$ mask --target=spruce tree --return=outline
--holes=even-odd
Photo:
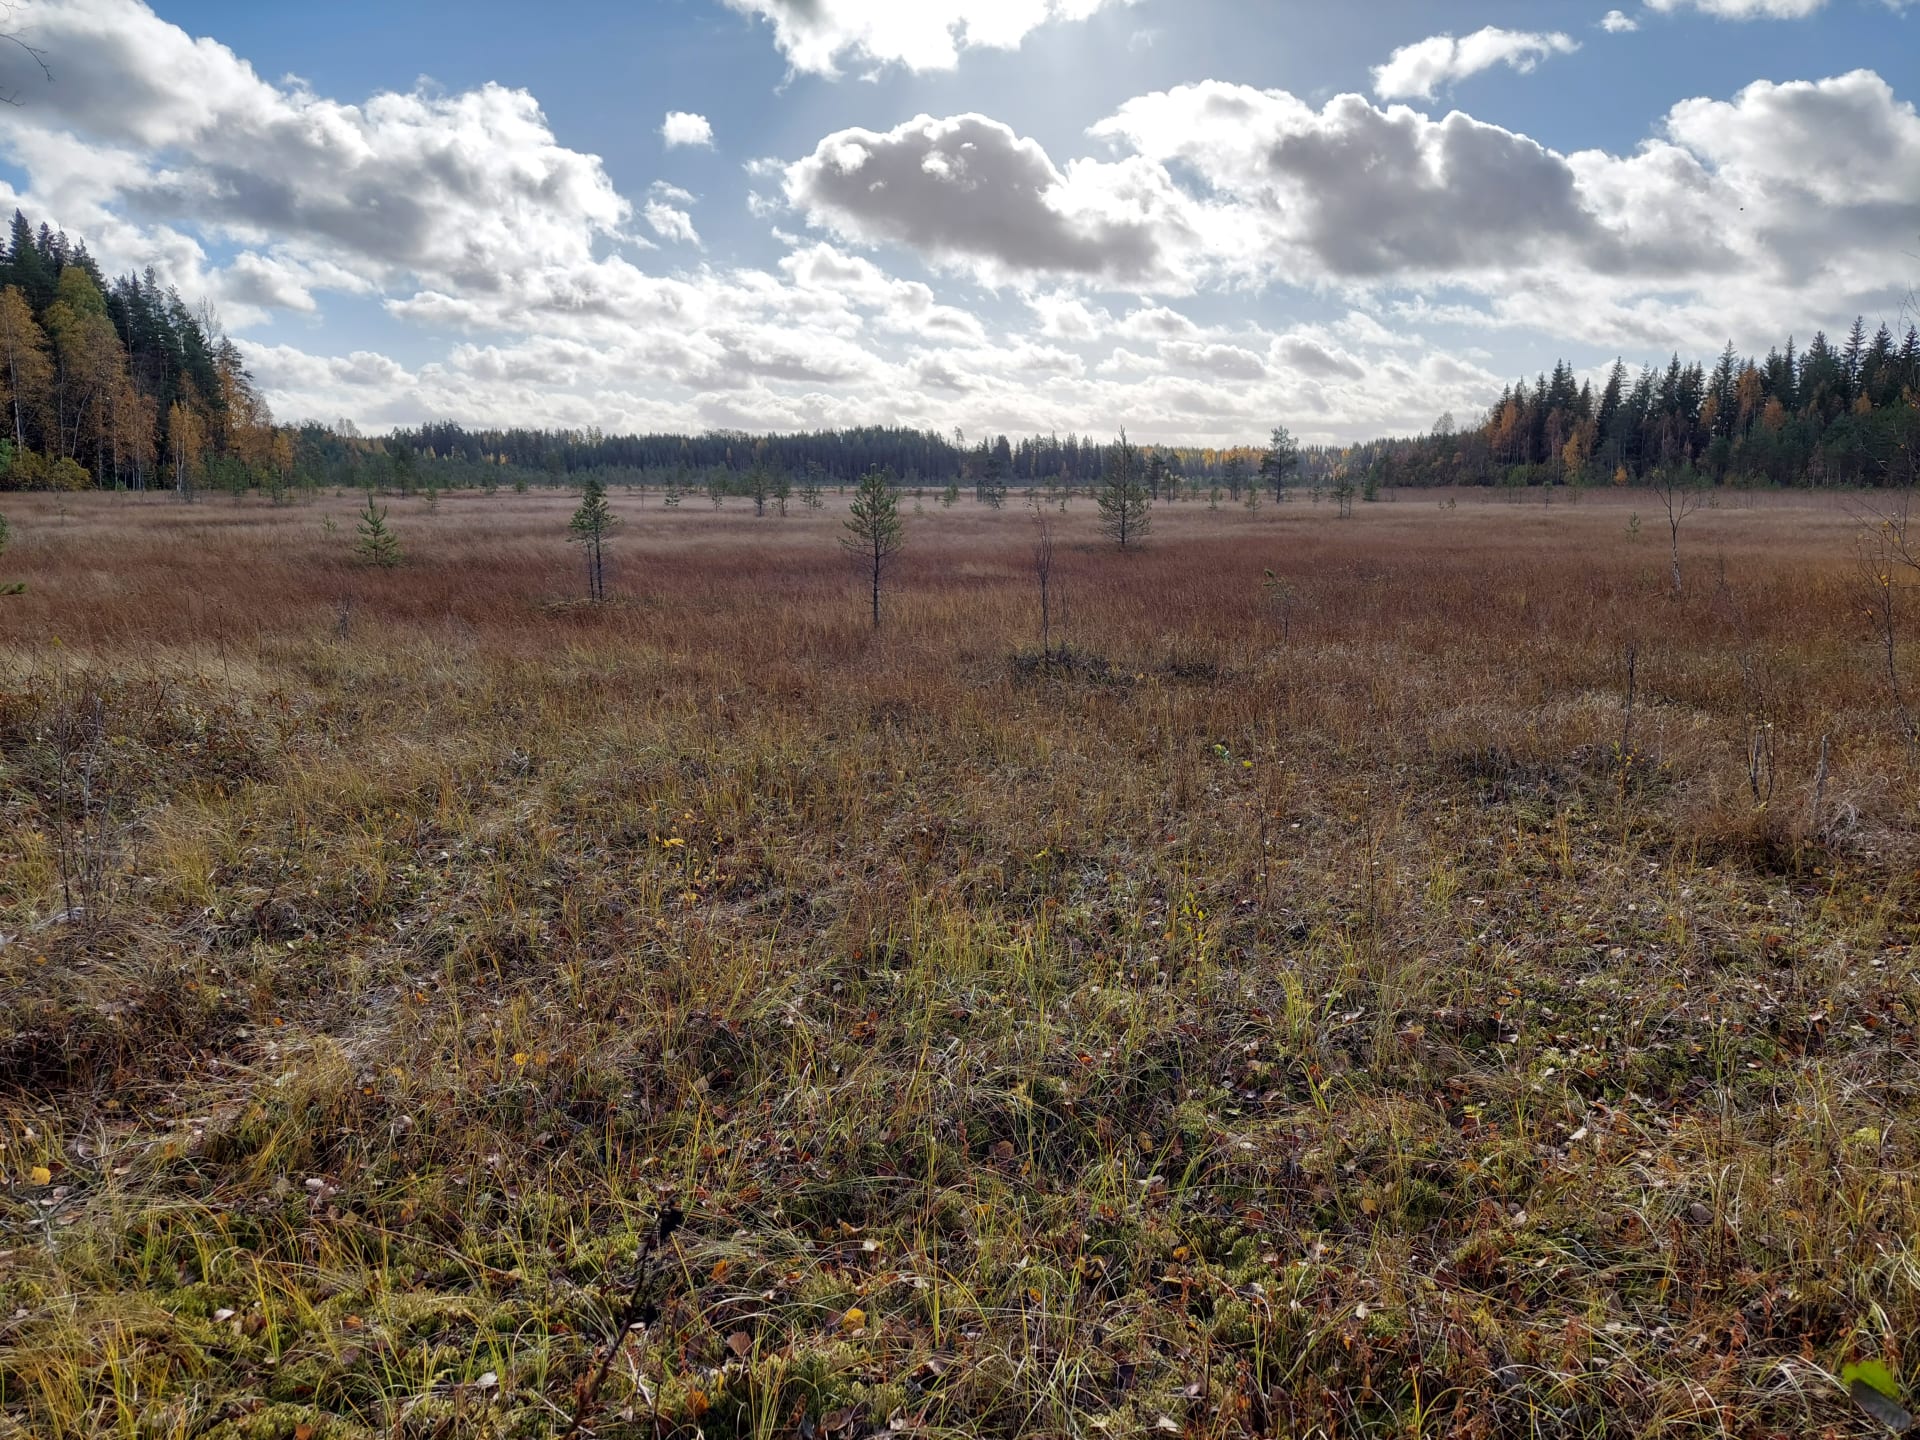
[[[587,564],[590,599],[596,603],[606,599],[604,577],[604,548],[618,522],[607,503],[605,487],[597,477],[590,476],[586,483],[581,504],[570,519],[569,526],[574,542],[582,545]]]
[[[373,490],[369,488],[366,494],[365,505],[359,519],[355,549],[363,562],[384,569],[396,568],[401,562],[402,556],[397,537],[386,522],[387,510],[377,504]]]

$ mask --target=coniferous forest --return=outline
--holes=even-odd
[[[595,429],[471,428],[447,421],[365,437],[349,423],[276,425],[235,344],[151,270],[108,279],[83,244],[15,212],[0,266],[0,489],[110,488],[281,492],[299,485],[440,485],[559,482],[584,471],[632,482],[725,488],[752,471],[843,484],[879,467],[910,483],[1076,487],[1097,483],[1111,462],[1112,443],[1086,436],[978,437],[885,426],[760,436],[744,433],[609,435]],[[1568,364],[1507,388],[1486,413],[1463,425],[1444,415],[1426,435],[1302,449],[1298,479],[1305,484],[1347,480],[1371,493],[1388,486],[1634,484],[1658,475],[1720,485],[1875,486],[1912,480],[1920,439],[1920,331],[1856,320],[1840,344],[1818,332],[1801,348],[1791,338],[1762,358],[1741,357],[1730,343],[1712,366],[1680,359],[1634,371],[1618,359],[1597,387]],[[1237,498],[1257,472],[1264,446],[1146,446],[1147,483],[1155,495],[1218,484]]]

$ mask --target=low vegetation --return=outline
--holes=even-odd
[[[609,496],[622,537],[593,562],[607,602],[584,605],[568,495],[459,492],[393,503],[407,564],[357,556],[354,495],[297,506],[98,495],[12,497],[7,574],[28,584],[0,613],[0,1435],[331,1440],[372,1437],[1870,1434],[1879,1422],[1847,1397],[1842,1374],[1910,1371],[1916,1322],[1916,758],[1899,686],[1914,660],[1897,570],[1864,574],[1849,506],[1803,495],[1707,505],[1686,520],[1679,585],[1645,493],[1544,508],[1429,496],[1361,506],[1156,507],[1148,546],[1110,544],[1093,501],[1030,507],[902,502],[876,630],[873,546],[849,563],[846,499],[817,493],[787,518]]]

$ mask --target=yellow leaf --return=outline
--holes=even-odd
[[[50,1169],[45,1166],[34,1166],[29,1173],[30,1183],[36,1186],[43,1186],[51,1183],[52,1177]]]
[[[856,1329],[864,1325],[867,1317],[864,1311],[857,1306],[848,1309],[841,1318],[841,1327],[848,1330]]]

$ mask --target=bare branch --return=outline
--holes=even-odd
[[[38,68],[45,80],[51,82],[52,74],[44,52],[30,43],[21,31],[12,24],[17,6],[9,0],[0,0],[0,44],[21,52]],[[17,90],[0,89],[0,105],[16,106],[20,103]]]

